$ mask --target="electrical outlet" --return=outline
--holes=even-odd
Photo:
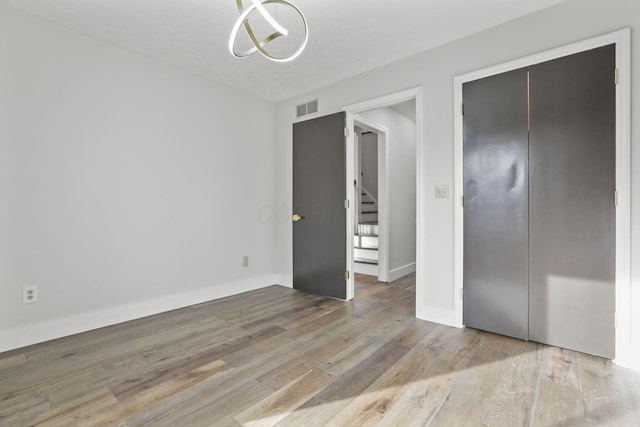
[[[242,265],[244,267],[248,267],[249,265],[249,256],[243,256],[243,260]]]
[[[449,197],[449,186],[447,185],[436,185],[435,188],[435,198],[438,199],[448,199]]]
[[[38,301],[38,288],[35,284],[31,286],[24,286],[23,289],[22,298],[22,302],[23,304],[27,304],[34,303]]]

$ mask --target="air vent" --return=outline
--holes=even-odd
[[[318,101],[316,100],[309,102],[305,105],[307,105],[307,114],[311,114],[319,112],[318,111]]]
[[[314,101],[307,102],[307,103],[296,106],[296,117],[299,118],[308,115],[313,114],[318,112],[318,100],[312,100]]]

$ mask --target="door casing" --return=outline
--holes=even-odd
[[[421,167],[422,137],[423,133],[422,116],[422,87],[409,89],[343,107],[343,111],[347,112],[346,117],[347,127],[350,131],[347,140],[347,195],[350,201],[355,201],[355,193],[353,183],[355,176],[355,145],[353,135],[356,114],[365,111],[386,107],[406,101],[415,99],[416,107],[416,216],[417,220],[425,210],[424,206],[423,187],[424,174]],[[418,219],[415,227],[417,236],[416,243],[416,316],[419,317],[419,309],[424,293],[424,284],[422,272],[422,255],[424,251],[421,226]],[[354,214],[350,212],[350,216],[347,220],[347,256],[348,268],[353,272],[353,252]],[[355,292],[355,284],[352,273],[347,283],[347,299],[353,299]],[[388,158],[388,153],[384,158]],[[388,227],[386,235],[388,236]]]

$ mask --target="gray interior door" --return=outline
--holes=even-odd
[[[345,112],[330,115],[293,124],[293,285],[295,289],[346,300],[346,214],[345,210],[346,188],[346,152],[344,131],[345,127]]]
[[[615,46],[611,45],[465,84],[463,88],[464,106],[464,325],[610,358],[614,358],[615,342],[615,146],[616,100],[614,78]]]
[[[615,210],[614,201],[615,179],[615,46],[611,45],[544,63],[531,67],[530,210],[530,339],[540,342],[611,358],[614,354],[615,270]]]
[[[528,176],[527,69],[521,69],[463,84],[464,112],[464,283],[463,322],[468,326],[523,339],[528,338]]]

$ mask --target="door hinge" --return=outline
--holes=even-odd
[[[461,196],[461,207],[463,207],[464,209],[465,203],[465,197],[463,196]]]
[[[344,202],[345,209],[348,209],[350,206],[349,200],[347,198]]]
[[[349,136],[349,130],[346,126],[344,129],[344,136],[347,137]]]
[[[350,276],[349,271],[345,271],[344,276],[345,280],[348,280]]]
[[[614,192],[614,206],[618,207],[618,194],[617,190],[615,191]]]
[[[462,288],[461,291],[461,300],[464,300],[464,288]]]
[[[464,115],[464,103],[461,103],[460,107],[460,111],[461,115],[465,116]]]
[[[616,86],[619,82],[619,70],[617,67],[615,70],[615,73],[614,82]]]

